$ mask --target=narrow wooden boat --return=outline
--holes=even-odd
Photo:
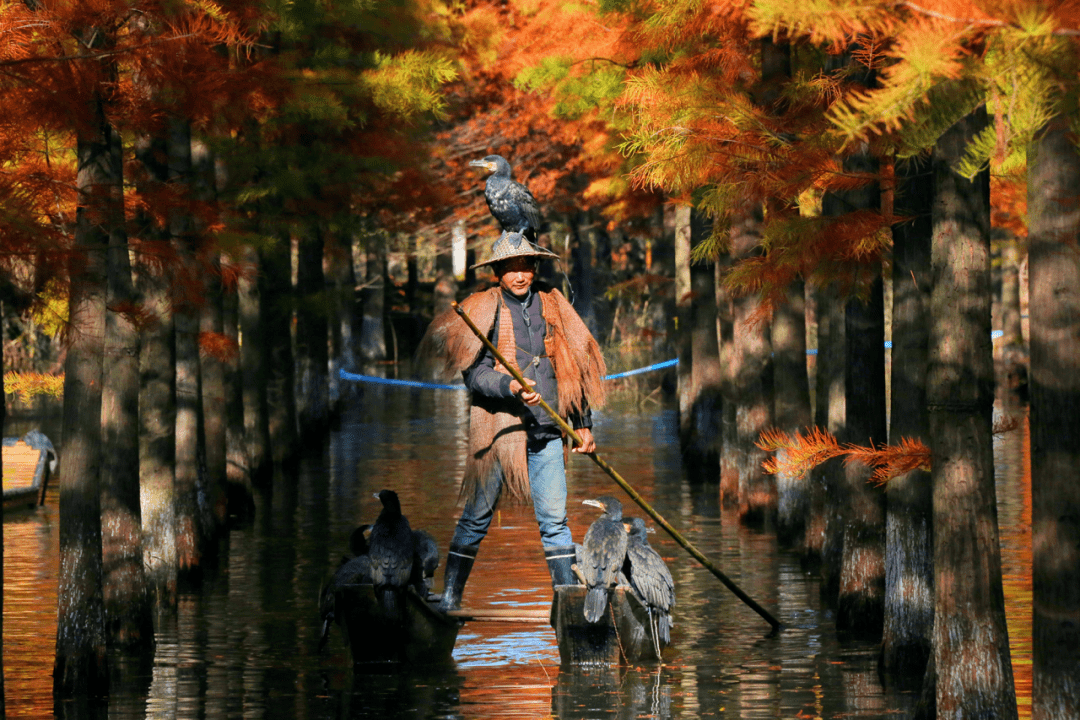
[[[406,591],[404,608],[400,618],[390,617],[378,602],[371,584],[344,585],[335,595],[336,617],[344,628],[350,647],[354,664],[389,663],[407,663],[411,665],[430,665],[449,664],[452,660],[452,652],[462,622],[439,611],[434,603],[425,601],[411,587]]]
[[[4,438],[2,453],[3,457],[2,480],[4,509],[32,507],[43,504],[51,471],[55,465],[55,451],[47,437],[36,431],[32,431],[22,438]]]
[[[551,623],[556,632],[562,665],[616,665],[622,663],[636,664],[660,662],[656,648],[663,650],[664,643],[655,644],[648,610],[628,588],[618,587],[609,594],[609,607],[603,618],[596,623],[590,623],[584,619],[584,602],[587,590],[583,585],[556,587],[551,612]]]

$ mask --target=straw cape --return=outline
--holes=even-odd
[[[602,407],[606,394],[604,383],[606,367],[598,344],[576,312],[560,291],[536,281],[532,287],[542,301],[542,314],[547,325],[545,348],[555,372],[558,388],[558,412],[564,419],[573,411]],[[470,412],[469,448],[461,490],[462,497],[471,498],[481,484],[490,481],[496,461],[501,466],[505,483],[503,495],[525,502],[531,501],[526,448],[527,438],[523,419],[530,410],[517,399],[492,399],[473,394]],[[417,356],[438,376],[448,379],[472,366],[484,349],[482,342],[452,309],[442,313],[433,320],[419,346]],[[499,320],[499,352],[510,362],[516,362],[515,343],[511,317],[504,303],[502,288],[496,286],[469,296],[460,306],[483,333],[490,337],[497,316]],[[496,370],[509,374],[505,367],[496,362]]]
[[[470,269],[475,269],[483,266],[518,257],[534,257],[540,259],[560,259],[557,254],[532,243],[520,232],[514,232],[504,231],[494,242],[492,246],[492,254],[490,258],[482,262],[472,265]]]

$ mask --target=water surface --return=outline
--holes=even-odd
[[[769,626],[662,532],[649,538],[669,563],[677,588],[672,645],[665,652],[665,665],[593,670],[561,669],[553,631],[548,625],[466,624],[459,636],[451,669],[355,672],[339,627],[319,655],[317,597],[321,583],[338,562],[357,523],[374,521],[380,506],[372,494],[385,487],[395,489],[413,526],[430,530],[445,553],[457,514],[456,485],[462,470],[467,426],[464,392],[363,385],[323,448],[313,448],[295,477],[276,479],[272,492],[258,498],[256,520],[232,530],[224,543],[221,570],[198,590],[182,595],[177,614],[159,621],[156,652],[148,665],[117,659],[109,718],[240,718],[257,720],[283,718],[887,718],[904,716],[916,700],[910,691],[883,687],[877,672],[877,645],[839,638],[830,611],[820,600],[817,577],[804,571],[796,554],[778,547],[774,535],[746,530],[718,506],[716,486],[692,487],[681,477],[675,411],[631,415],[599,414],[595,430],[602,456],[739,586],[789,626],[776,637],[768,637]],[[51,717],[51,676],[56,617],[57,520],[55,487],[41,510],[5,517],[4,664],[9,717]],[[1025,424],[995,443],[1006,593],[1022,717],[1030,708],[1030,501]],[[551,598],[550,583],[531,508],[505,506],[499,511],[465,592],[466,607],[547,609]],[[619,489],[587,459],[573,456],[569,468],[571,529],[579,540],[596,513],[580,501]]]

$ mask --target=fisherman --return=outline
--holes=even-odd
[[[472,267],[492,266],[499,284],[465,298],[460,306],[508,362],[515,364],[529,386],[521,387],[452,309],[434,318],[417,353],[424,359],[435,362],[444,377],[461,371],[471,395],[469,448],[461,491],[465,504],[448,551],[441,609],[457,609],[480,544],[490,525],[495,507],[504,491],[513,499],[532,500],[553,586],[577,584],[571,568],[575,558],[573,538],[567,523],[564,437],[560,428],[539,404],[541,398],[570,424],[583,442],[571,451],[584,454],[595,452],[590,409],[603,405],[605,365],[598,344],[562,292],[536,280],[538,262],[559,256],[526,240],[519,232],[503,232],[493,245],[491,258]]]

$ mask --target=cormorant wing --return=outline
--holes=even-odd
[[[640,543],[631,543],[627,550],[627,557],[630,567],[630,583],[632,588],[647,605],[667,611],[675,604],[673,579],[668,568],[658,553],[650,546]]]
[[[585,560],[583,572],[590,586],[598,585],[611,586],[616,585],[618,574],[626,557],[627,543],[627,536],[621,524],[604,517],[595,520],[587,532],[583,543]]]

